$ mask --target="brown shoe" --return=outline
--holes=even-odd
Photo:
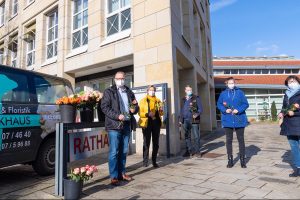
[[[115,186],[119,186],[120,184],[119,180],[114,178],[115,179],[111,179],[111,185]]]
[[[124,181],[132,181],[133,180],[132,177],[128,176],[130,175],[123,174],[122,179]]]

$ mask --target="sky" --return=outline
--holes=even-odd
[[[300,0],[210,0],[212,42],[213,56],[269,56],[288,55],[300,59]]]

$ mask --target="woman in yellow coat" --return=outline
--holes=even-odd
[[[161,117],[163,114],[163,108],[161,100],[156,97],[155,94],[156,90],[155,86],[152,85],[148,87],[147,92],[147,96],[142,99],[139,103],[140,108],[138,113],[140,117],[139,122],[139,126],[142,127],[143,137],[143,163],[146,168],[148,165],[149,153],[149,149],[151,138],[152,135],[152,144],[153,148],[152,153],[152,163],[155,168],[159,167],[156,162],[157,155],[159,147],[159,140],[161,124],[162,124]]]

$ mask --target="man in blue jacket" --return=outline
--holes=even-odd
[[[199,154],[200,156],[200,116],[203,110],[201,101],[199,96],[194,95],[191,86],[187,85],[185,88],[185,91],[186,95],[182,100],[183,105],[181,110],[181,114],[180,119],[181,117],[181,123],[185,132],[186,150],[186,151],[183,156],[184,157],[190,157],[190,155]],[[191,133],[192,131],[195,141],[195,147],[193,147],[191,140]]]

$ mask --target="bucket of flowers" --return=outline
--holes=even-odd
[[[81,103],[81,99],[76,95],[71,95],[69,96],[65,96],[56,100],[56,104],[60,106],[59,107],[61,118],[61,122],[64,123],[73,123],[75,122],[76,114],[76,110],[77,106]]]
[[[79,168],[71,169],[71,171],[68,175],[66,179],[64,179],[64,198],[67,199],[79,199],[82,192],[83,186],[83,182],[86,181],[87,181],[92,178],[95,172],[98,172],[98,169],[93,165],[91,166],[87,165]]]
[[[83,91],[78,94],[81,99],[81,103],[79,105],[80,110],[80,114],[81,122],[93,122],[94,120],[94,108],[96,108],[97,103],[99,103],[102,96],[100,92],[98,91]]]

